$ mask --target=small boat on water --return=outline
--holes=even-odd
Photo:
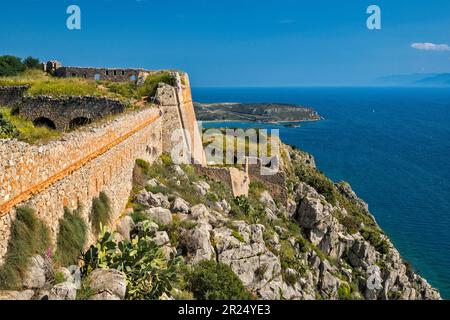
[[[292,123],[288,124],[283,125],[288,128],[299,128],[300,126],[300,124],[296,123]]]

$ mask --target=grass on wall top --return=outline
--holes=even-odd
[[[151,97],[155,95],[158,84],[162,82],[174,86],[176,82],[175,78],[168,72],[164,71],[148,76],[143,85],[139,86],[132,82],[115,82],[102,80],[98,81],[93,79],[77,78],[62,78],[54,77],[39,70],[28,70],[16,76],[6,77],[0,77],[0,86],[30,85],[30,89],[26,93],[31,96],[46,95],[54,97],[73,96],[94,96],[116,98],[125,102],[130,102],[131,99],[140,99],[144,97]]]
[[[57,138],[61,135],[61,132],[44,126],[40,127],[35,127],[32,121],[26,120],[22,117],[14,114],[10,108],[0,106],[0,118],[2,119],[0,122],[0,139],[10,138],[14,138],[32,144],[49,142],[47,141]]]

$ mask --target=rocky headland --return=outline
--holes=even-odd
[[[320,116],[314,109],[290,104],[268,103],[213,103],[209,104],[199,103],[194,103],[195,110],[197,119],[201,121],[228,121],[251,122],[278,123],[283,123],[321,120]]]

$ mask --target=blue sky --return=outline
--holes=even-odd
[[[33,55],[43,60],[56,58],[66,65],[161,68],[181,69],[190,73],[192,84],[196,86],[294,86],[317,85],[360,85],[380,76],[410,73],[450,72],[450,46],[450,0],[419,1],[415,0],[347,0],[343,1],[327,0],[304,1],[294,0],[186,0],[182,1],[140,0],[70,0],[15,0],[2,3],[0,7],[0,54],[11,54],[21,56]],[[382,29],[370,31],[366,26],[366,8],[372,4],[380,5],[382,12]],[[82,29],[70,31],[66,27],[66,9],[71,3],[81,7]],[[445,45],[440,47],[427,46],[422,43]],[[416,48],[410,47],[414,43],[419,43]]]

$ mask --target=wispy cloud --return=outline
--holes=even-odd
[[[411,44],[411,47],[418,50],[431,51],[450,51],[450,46],[446,44],[442,44],[426,43],[415,43]]]

